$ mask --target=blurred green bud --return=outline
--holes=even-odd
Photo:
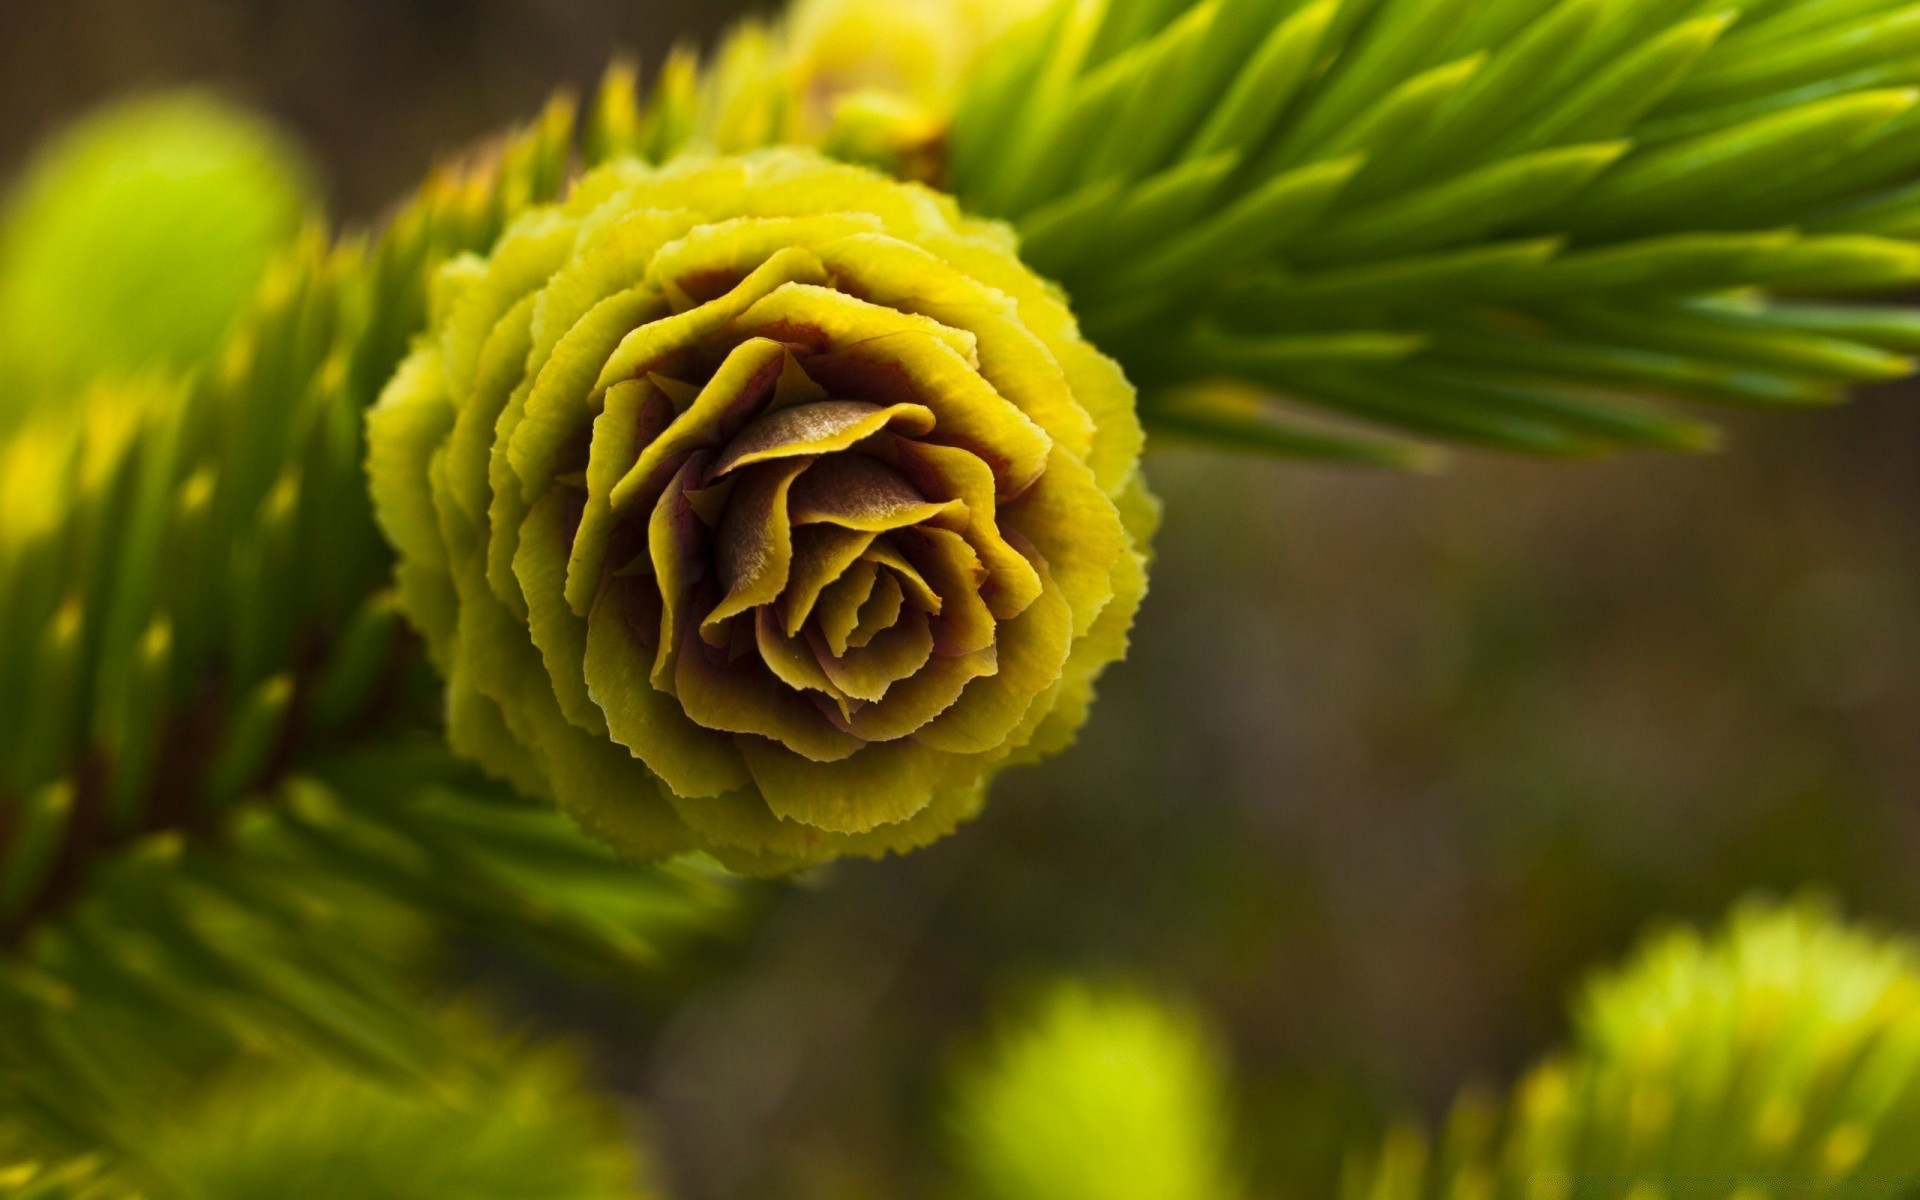
[[[966,1196],[989,1200],[1228,1200],[1241,1193],[1229,1164],[1230,1112],[1223,1058],[1207,1031],[1189,1014],[1134,991],[1067,982],[1048,994],[1024,1022],[1008,1026],[986,1056],[962,1073],[953,1101],[952,1120]]]
[[[1737,907],[1723,929],[1706,934],[1683,928],[1657,934],[1619,969],[1601,975],[1585,988],[1576,1007],[1574,1045],[1524,1076],[1504,1111],[1473,1094],[1461,1100],[1437,1141],[1404,1127],[1390,1134],[1374,1159],[1349,1171],[1339,1194],[1347,1200],[1408,1200],[1558,1196],[1659,1197],[1911,1196],[1920,1182],[1920,945],[1849,925],[1827,903],[1750,900]]]
[[[642,156],[665,160],[689,145],[730,154],[785,142],[815,146],[832,155],[908,179],[940,185],[945,175],[948,129],[963,85],[1007,30],[1050,9],[1049,0],[798,0],[777,20],[750,19],[733,28],[702,69],[690,48],[678,52],[665,66],[629,145]]]
[[[292,238],[314,207],[312,174],[298,150],[261,118],[200,92],[183,92],[129,100],[86,117],[41,148],[12,188],[0,218],[0,386],[8,395],[0,404],[11,408],[104,374],[190,365],[210,353],[274,254]]]
[[[1814,1181],[1832,1192],[1911,1189],[1920,1178],[1920,945],[1846,923],[1832,906],[1813,899],[1785,904],[1753,899],[1736,908],[1724,930],[1711,937],[1681,928],[1653,937],[1624,968],[1593,981],[1576,1013],[1576,1055],[1564,1101],[1552,1070],[1538,1073],[1523,1094],[1523,1121],[1536,1146],[1566,1146],[1570,1175],[1598,1168],[1588,1161],[1596,1144],[1632,1147],[1607,1164],[1625,1178],[1658,1182],[1714,1175],[1757,1192],[1783,1181]]]
[[[817,119],[832,119],[832,104],[840,97],[875,91],[945,109],[965,73],[986,47],[1010,26],[1047,8],[1046,0],[798,0],[787,23],[790,64],[804,82],[803,95]]]

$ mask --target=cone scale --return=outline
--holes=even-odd
[[[1143,547],[1154,513],[1136,470],[1141,441],[1130,389],[1116,365],[1083,342],[1059,297],[1018,262],[1005,227],[966,219],[937,194],[797,150],[653,168],[618,162],[583,176],[566,202],[526,213],[485,258],[459,258],[441,273],[428,333],[370,417],[371,474],[380,520],[399,553],[399,595],[449,682],[448,729],[455,747],[527,790],[551,797],[589,829],[637,858],[703,848],[739,870],[780,871],[844,855],[909,850],[945,834],[978,809],[987,779],[1000,767],[1064,746],[1084,718],[1095,676],[1120,654],[1144,585]]]

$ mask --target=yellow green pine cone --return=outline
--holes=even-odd
[[[908,850],[936,839],[976,812],[992,772],[1065,746],[1084,719],[1096,675],[1120,656],[1145,585],[1144,550],[1156,510],[1137,473],[1141,439],[1132,390],[1115,364],[1083,341],[1059,294],[1019,263],[1006,227],[968,219],[938,193],[792,149],[654,168],[620,161],[583,176],[565,202],[523,215],[486,257],[454,260],[437,280],[429,331],[370,416],[370,472],[380,520],[399,554],[398,591],[447,680],[454,747],[530,791],[550,796],[591,831],[641,858],[703,848],[739,870],[779,871],[844,855]]]

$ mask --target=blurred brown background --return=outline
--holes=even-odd
[[[938,1072],[1022,984],[1070,969],[1145,978],[1206,1007],[1230,1040],[1249,1114],[1243,1139],[1266,1192],[1309,1197],[1349,1127],[1436,1110],[1463,1081],[1504,1079],[1559,1035],[1567,989],[1660,917],[1710,919],[1748,890],[1818,888],[1878,921],[1920,929],[1920,409],[1897,389],[1837,411],[1730,418],[1726,453],[1545,465],[1469,453],[1434,479],[1329,471],[1161,447],[1151,469],[1168,509],[1154,586],[1129,662],[1114,672],[1077,750],[1003,782],[984,820],[944,846],[902,862],[849,866],[773,894],[770,920],[694,993],[644,1006],[534,978],[522,987],[535,1017],[593,1031],[603,1080],[643,1100],[662,1167],[683,1200],[927,1195],[939,1169]],[[616,49],[654,63],[675,35],[709,35],[738,5],[627,0],[8,0],[0,13],[0,163],[10,167],[60,118],[125,88],[207,81],[274,111],[315,149],[341,214],[374,215],[440,151],[534,109],[554,84],[587,85]]]

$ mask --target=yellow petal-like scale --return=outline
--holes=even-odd
[[[522,215],[485,259],[468,255],[447,265],[433,292],[428,331],[369,420],[374,504],[399,557],[398,593],[448,680],[449,739],[459,751],[522,788],[549,796],[590,830],[638,858],[702,848],[738,870],[775,874],[839,856],[905,852],[944,835],[977,811],[992,772],[1064,746],[1083,721],[1095,678],[1120,655],[1143,589],[1153,506],[1138,482],[1139,427],[1119,369],[1082,340],[1055,290],[1021,266],[1005,228],[967,219],[938,194],[794,150],[653,167],[620,161],[581,177],[563,202]]]

